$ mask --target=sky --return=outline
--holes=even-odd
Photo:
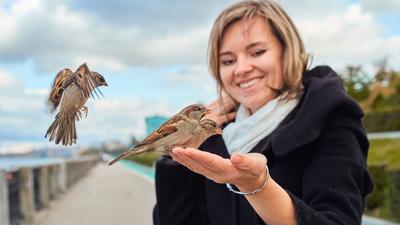
[[[213,21],[222,10],[236,1],[228,0],[171,0],[167,1],[155,0],[144,1],[106,0],[58,0],[0,0],[0,152],[19,150],[14,145],[56,147],[43,137],[54,118],[46,103],[52,82],[59,71],[65,68],[75,71],[78,66],[85,62],[91,70],[98,72],[104,76],[109,86],[100,88],[105,98],[89,100],[87,104],[89,110],[87,118],[77,122],[78,138],[76,146],[97,145],[114,141],[129,143],[130,137],[145,138],[145,117],[156,115],[171,116],[187,105],[194,103],[208,104],[217,97],[216,87],[207,67],[207,43]],[[329,65],[339,73],[343,72],[347,65],[362,65],[368,73],[373,73],[377,61],[389,56],[389,65],[394,69],[400,69],[400,0],[279,0],[298,28],[307,50],[314,58],[311,67],[322,64]]]

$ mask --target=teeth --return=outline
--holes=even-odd
[[[255,78],[255,79],[242,83],[239,84],[239,87],[242,88],[247,88],[252,86],[260,80],[260,78]]]

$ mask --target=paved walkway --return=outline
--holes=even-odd
[[[52,201],[48,209],[43,210],[36,216],[33,225],[130,225],[152,225],[152,209],[155,203],[155,199],[154,184],[148,180],[132,172],[125,169],[119,165],[108,166],[105,164],[99,163],[81,180],[65,193],[61,195],[55,200]]]
[[[35,214],[35,222],[31,225],[152,225],[152,209],[155,203],[155,194],[153,181],[147,177],[139,175],[125,168],[119,164],[108,166],[105,164],[99,163],[86,176],[65,193],[59,196],[57,200],[52,200],[50,206],[46,209],[42,210]],[[374,218],[364,216],[363,221],[363,225],[397,225],[396,223],[392,223]]]

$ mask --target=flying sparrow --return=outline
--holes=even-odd
[[[68,68],[61,70],[57,75],[54,81],[48,100],[52,113],[60,105],[58,112],[53,123],[51,124],[46,133],[45,138],[50,137],[49,141],[55,140],[56,145],[61,142],[64,145],[71,145],[76,143],[77,135],[75,121],[83,118],[82,113],[84,113],[86,118],[88,112],[88,108],[85,105],[90,96],[94,97],[93,92],[98,96],[96,89],[102,94],[98,87],[101,86],[108,86],[103,76],[96,72],[90,71],[85,62],[74,73]]]
[[[109,163],[111,165],[120,160],[130,156],[140,154],[140,153],[153,151],[168,155],[171,149],[176,146],[191,147],[197,147],[205,141],[210,136],[217,133],[221,133],[220,129],[213,120],[207,120],[209,119],[200,121],[203,116],[211,112],[210,110],[201,105],[190,105],[174,116],[162,125],[155,131],[148,136],[142,143],[123,153]]]

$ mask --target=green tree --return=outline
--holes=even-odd
[[[368,98],[370,93],[370,89],[369,88],[372,82],[372,79],[368,77],[366,73],[363,70],[361,65],[358,66],[350,65],[348,66],[347,66],[345,71],[342,75],[347,93],[353,98],[357,101],[361,101],[364,100]]]
[[[378,61],[377,61],[376,65],[377,67],[377,71],[375,75],[375,80],[385,85],[389,85],[393,83],[399,76],[400,75],[399,72],[389,68],[388,63],[388,57],[384,57],[384,58]]]
[[[375,99],[374,100],[372,106],[371,106],[373,110],[381,110],[385,108],[386,107],[386,103],[385,99],[383,95],[379,93]]]

